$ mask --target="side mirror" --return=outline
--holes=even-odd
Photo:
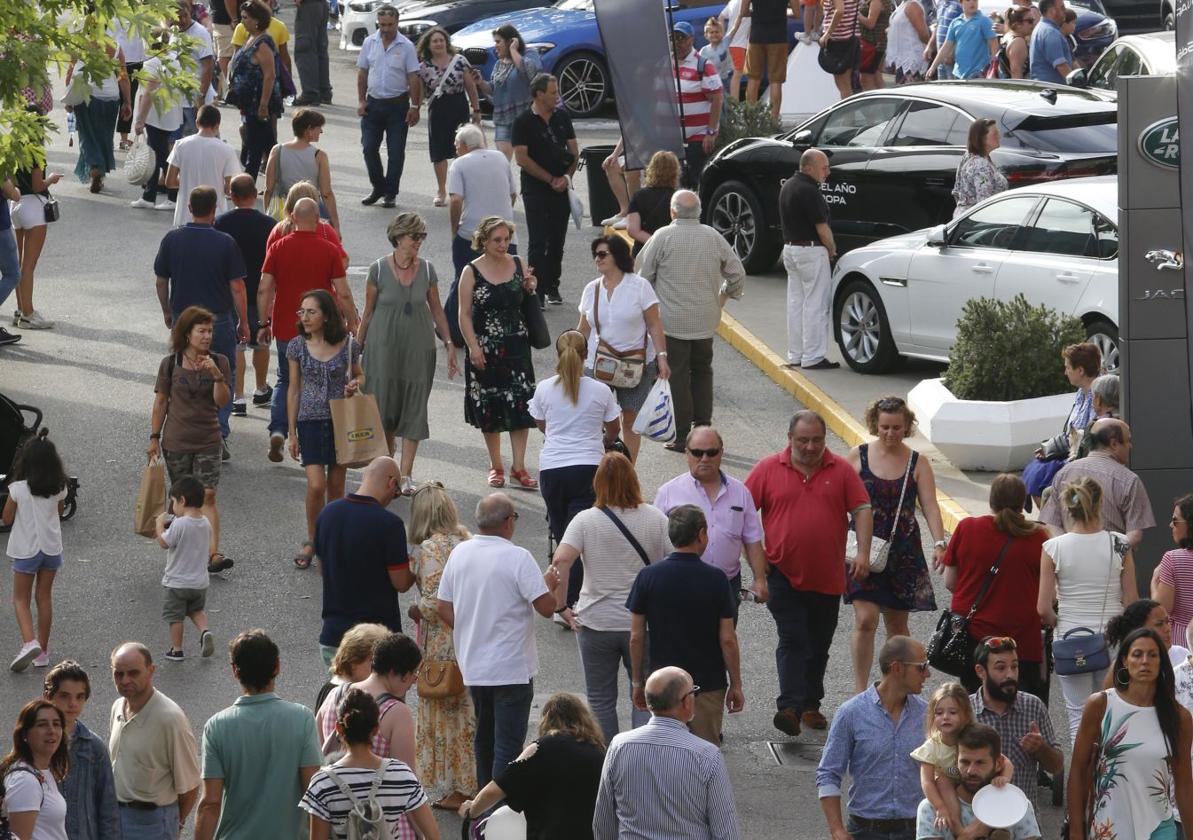
[[[1070,86],[1078,88],[1086,88],[1089,86],[1088,73],[1085,68],[1078,68],[1071,71],[1066,78],[1066,83]]]
[[[945,236],[945,225],[939,225],[929,230],[927,236],[926,245],[933,247],[943,247],[947,244]]]
[[[804,129],[797,132],[793,137],[791,141],[796,148],[807,148],[811,146],[812,142],[812,131],[809,129]]]

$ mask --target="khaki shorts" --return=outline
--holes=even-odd
[[[231,59],[235,50],[232,44],[232,40],[234,29],[233,25],[216,24],[212,25],[213,44],[215,48],[216,56],[218,60]]]
[[[688,725],[691,732],[697,736],[719,747],[721,743],[722,726],[727,688],[714,691],[702,691],[696,694],[695,702],[694,717]]]
[[[189,616],[205,609],[207,589],[197,589],[165,587],[165,596],[162,611],[162,619],[168,623],[179,623]]]
[[[752,80],[760,80],[763,76],[764,69],[770,85],[785,82],[788,53],[788,46],[785,42],[774,44],[748,44],[745,63],[745,75]]]

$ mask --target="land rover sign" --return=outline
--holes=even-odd
[[[1139,136],[1138,143],[1139,149],[1144,158],[1157,165],[1165,168],[1178,169],[1180,162],[1179,129],[1177,117],[1173,116],[1156,122],[1147,127]]]

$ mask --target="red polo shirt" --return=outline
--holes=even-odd
[[[847,461],[825,450],[820,468],[809,479],[791,463],[791,450],[789,446],[778,454],[761,460],[750,473],[745,482],[762,517],[767,560],[783,573],[795,589],[837,595],[845,591],[845,550],[849,511],[870,504],[868,492],[857,473]]]
[[[338,247],[314,231],[295,231],[278,240],[268,248],[261,272],[273,276],[275,283],[274,309],[267,315],[272,319],[272,332],[277,339],[287,342],[298,335],[296,312],[305,293],[315,289],[325,289],[335,297],[335,291],[332,280],[346,275]]]

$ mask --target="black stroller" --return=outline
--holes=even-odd
[[[41,409],[31,406],[18,404],[0,393],[0,510],[8,499],[7,482],[8,476],[11,472],[18,451],[28,441],[37,436],[45,436],[48,430],[40,428],[43,417]],[[76,477],[70,475],[68,479],[67,494],[60,519],[65,521],[71,518],[77,510],[77,495],[79,483]],[[34,416],[32,425],[26,425],[26,414]],[[0,530],[6,530],[0,526]]]

